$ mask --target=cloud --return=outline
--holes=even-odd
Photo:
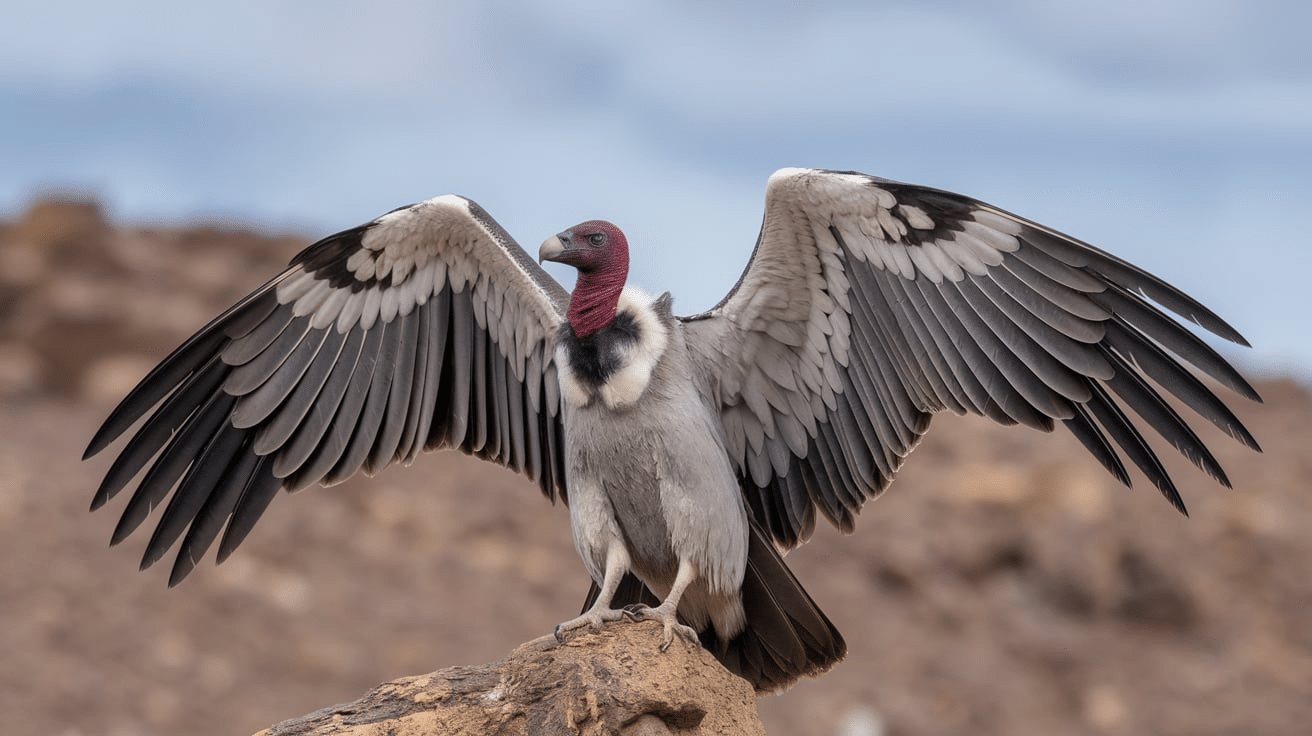
[[[690,312],[713,304],[740,272],[757,231],[765,178],[782,165],[854,168],[973,194],[1094,241],[1198,290],[1238,324],[1277,333],[1302,329],[1285,316],[1312,312],[1297,277],[1308,261],[1307,249],[1273,245],[1274,234],[1302,232],[1297,207],[1262,208],[1262,201],[1297,202],[1312,196],[1312,48],[1304,41],[1312,6],[1301,2],[1151,0],[1130,4],[1048,3],[1040,0],[849,2],[635,0],[622,11],[596,0],[453,2],[236,2],[192,4],[132,0],[116,3],[17,4],[0,27],[0,211],[13,212],[37,189],[70,185],[102,191],[116,215],[129,220],[229,219],[319,233],[350,226],[403,203],[451,191],[473,196],[528,245],[576,221],[599,216],[615,220],[646,248],[635,254],[635,277],[654,288],[679,283],[679,307]],[[1264,353],[1298,354],[1312,367],[1312,349],[1277,339]],[[1260,217],[1262,239],[1235,243],[1247,217]],[[1243,247],[1244,268],[1222,265]]]

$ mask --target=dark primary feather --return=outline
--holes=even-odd
[[[568,297],[476,204],[448,196],[398,210],[368,224],[321,240],[294,258],[290,268],[207,325],[164,360],[117,407],[91,441],[86,456],[98,453],[144,418],[111,467],[92,502],[97,508],[139,478],[112,538],[116,544],[141,525],[152,509],[168,501],[143,556],[143,568],[157,561],[181,539],[170,583],[183,579],[223,530],[218,557],[226,557],[247,535],[278,490],[341,481],[359,471],[373,472],[428,448],[455,447],[528,474],[549,498],[564,497],[564,475],[557,457],[542,458],[541,446],[560,447],[561,415],[552,362],[556,329]],[[502,322],[523,320],[507,332]]]
[[[141,416],[175,388],[203,362],[213,354],[215,347],[236,336],[244,335],[252,326],[266,319],[274,304],[260,296],[277,286],[276,279],[222,314],[190,338],[150,372],[111,413],[93,437],[84,453],[83,460],[99,453],[132,425]]]

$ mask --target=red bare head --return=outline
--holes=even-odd
[[[579,273],[568,310],[568,317],[577,337],[587,337],[610,322],[615,316],[618,299],[626,281],[629,263],[627,240],[618,227],[606,221],[591,220],[579,224],[547,239],[540,248],[539,259],[554,261],[575,267]]]
[[[627,273],[628,257],[627,240],[618,227],[606,221],[590,220],[568,229],[544,242],[539,253],[540,260],[550,260],[575,267],[582,274],[604,271],[621,271],[621,284]]]

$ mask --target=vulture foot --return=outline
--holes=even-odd
[[[559,643],[564,643],[571,632],[586,627],[590,628],[594,632],[600,631],[605,623],[627,618],[631,620],[637,620],[634,613],[626,609],[615,609],[594,607],[583,614],[573,619],[560,623],[555,627],[554,636]]]
[[[659,650],[665,652],[672,644],[675,632],[694,645],[701,645],[698,633],[691,627],[677,621],[677,607],[663,604],[655,608],[644,606],[631,607],[630,617],[637,621],[660,621],[664,627],[664,638]]]

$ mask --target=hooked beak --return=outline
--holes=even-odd
[[[539,251],[539,263],[550,260],[559,262],[559,257],[566,252],[567,248],[565,243],[559,235],[548,237],[541,245]]]

